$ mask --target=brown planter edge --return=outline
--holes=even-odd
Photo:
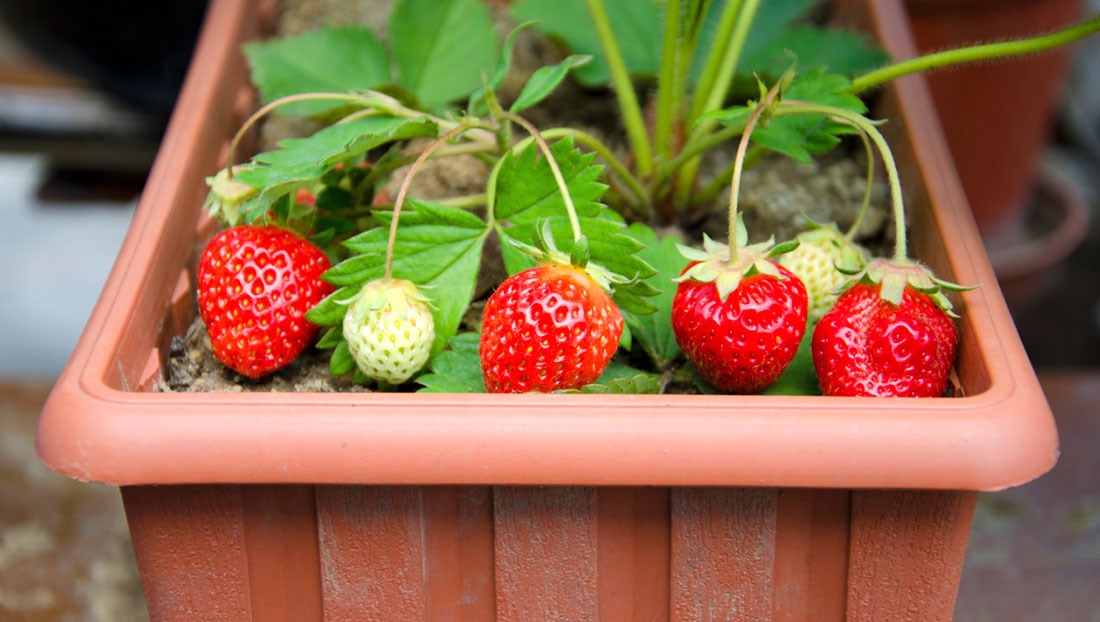
[[[257,7],[245,0],[213,2],[191,70],[133,222],[83,336],[43,410],[36,444],[44,463],[72,478],[115,484],[248,483],[521,484],[895,488],[995,490],[1026,482],[1050,470],[1057,458],[1057,437],[1051,413],[1022,347],[962,193],[923,78],[898,80],[885,94],[879,115],[893,119],[890,139],[901,167],[911,216],[911,239],[920,256],[945,278],[983,286],[956,299],[962,318],[958,375],[966,397],[877,400],[853,398],[738,396],[638,396],[351,394],[171,394],[147,392],[158,372],[164,345],[194,314],[189,271],[196,250],[213,228],[199,210],[206,189],[202,180],[224,159],[225,142],[251,105],[238,44],[255,28]],[[898,2],[872,0],[865,15],[878,32],[903,29],[884,42],[896,58],[912,55],[914,47]]]

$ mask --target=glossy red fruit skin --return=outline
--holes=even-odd
[[[805,285],[792,273],[776,263],[782,279],[760,273],[742,279],[739,286],[722,302],[715,283],[687,280],[680,282],[673,300],[671,321],[674,334],[678,344],[700,377],[722,392],[744,394],[760,392],[778,379],[794,357],[806,329],[808,300]]]
[[[198,268],[198,299],[200,315],[207,328],[215,356],[226,366],[243,375],[255,379],[268,374],[291,362],[316,339],[319,327],[305,319],[305,313],[333,291],[333,287],[319,277],[332,265],[323,252],[305,239],[278,227],[242,225],[225,230],[213,238],[202,254]]]
[[[518,273],[505,280],[488,300],[484,309],[480,356],[486,389],[492,393],[550,392],[555,390],[576,389],[593,382],[601,375],[617,349],[623,328],[621,312],[600,285],[581,269],[557,264],[544,264]]]
[[[812,354],[823,394],[834,396],[919,397],[938,397],[944,394],[957,347],[958,333],[954,321],[928,296],[906,286],[900,306],[881,299],[878,285],[856,284],[841,296],[816,327],[812,336]]]

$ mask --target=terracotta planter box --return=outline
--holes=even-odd
[[[41,417],[37,449],[44,462],[69,477],[121,486],[152,620],[790,620],[950,620],[977,493],[1024,483],[1049,470],[1058,454],[1052,417],[1018,338],[971,218],[921,77],[905,79],[885,92],[878,103],[905,179],[915,251],[942,277],[983,287],[960,297],[959,398],[888,400],[812,397],[340,394],[164,394],[149,391],[159,376],[170,337],[182,333],[195,315],[193,271],[197,251],[215,228],[199,209],[206,192],[203,178],[222,166],[227,139],[254,104],[239,46],[265,18],[246,0],[214,2],[191,73],[120,256],[84,334]],[[881,33],[896,57],[913,49],[901,6],[883,0],[845,7],[844,15]]]

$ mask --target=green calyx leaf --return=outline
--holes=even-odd
[[[204,207],[210,215],[225,225],[231,227],[241,223],[242,215],[242,206],[257,194],[256,189],[235,179],[229,179],[228,169],[223,169],[213,176],[206,178],[206,182],[210,189]],[[235,167],[237,172],[245,170],[246,166]]]
[[[774,248],[771,240],[739,248],[737,260],[731,260],[729,247],[704,236],[704,249],[702,253],[695,248],[680,246],[681,252],[686,258],[697,263],[692,265],[673,281],[677,283],[692,280],[705,283],[714,282],[721,300],[725,301],[729,294],[736,290],[743,278],[761,274],[780,279],[785,278],[770,258]]]
[[[880,298],[895,305],[900,305],[904,297],[904,291],[908,288],[929,296],[949,317],[958,317],[953,310],[953,304],[943,291],[960,292],[975,288],[959,285],[941,280],[934,276],[930,269],[918,262],[910,260],[896,260],[879,258],[869,262],[866,267],[858,276],[858,281],[865,284],[880,286]]]

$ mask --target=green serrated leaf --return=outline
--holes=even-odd
[[[394,250],[393,277],[411,281],[419,286],[423,294],[431,300],[436,333],[433,351],[438,352],[456,332],[473,295],[483,246],[489,230],[485,222],[465,210],[424,201],[410,200],[402,213]],[[347,276],[347,286],[354,280],[359,285],[384,275],[384,262],[376,259],[384,256],[388,241],[391,212],[375,212],[382,226],[367,231],[347,241],[345,246],[357,254],[326,272],[325,278],[330,279],[337,275]]]
[[[520,21],[538,20],[538,30],[563,43],[573,52],[593,56],[593,61],[574,72],[577,80],[587,86],[598,86],[610,83],[610,74],[598,38],[583,0],[523,0],[512,5],[512,15]],[[603,0],[626,67],[631,76],[644,78],[656,76],[658,70],[662,31],[662,7],[654,0]]]
[[[252,79],[265,103],[290,95],[323,92],[346,93],[370,89],[390,81],[389,60],[377,37],[369,29],[358,26],[324,27],[298,36],[245,44],[244,51],[252,68]],[[279,110],[287,115],[314,116],[344,106],[347,102],[318,100],[289,104]]]
[[[659,378],[650,374],[640,374],[634,377],[616,379],[606,383],[595,383],[587,385],[578,390],[564,391],[568,393],[591,394],[659,394],[661,390],[661,383]]]
[[[644,245],[636,255],[655,269],[656,273],[644,281],[659,292],[647,301],[655,307],[654,313],[638,314],[623,308],[624,319],[631,328],[635,339],[652,359],[658,369],[664,368],[680,355],[680,349],[671,328],[670,322],[672,303],[677,287],[673,279],[680,274],[690,261],[681,254],[676,238],[670,236],[660,239],[652,229],[642,224],[633,224],[624,232]]]
[[[494,212],[496,220],[517,223],[528,223],[543,217],[565,215],[564,202],[549,165],[535,144],[531,143],[517,155],[509,153],[504,157],[496,176]],[[603,207],[599,202],[608,187],[600,181],[603,166],[593,164],[594,154],[586,154],[575,148],[573,138],[567,137],[552,145],[550,150],[561,172],[579,217],[594,217]]]
[[[418,392],[451,393],[486,393],[479,354],[479,345],[480,335],[476,333],[461,333],[452,338],[448,344],[448,348],[435,355],[428,363],[429,371],[415,380],[423,386]]]
[[[435,136],[438,127],[428,118],[404,119],[385,117],[367,117],[325,128],[306,138],[287,139],[279,143],[279,150],[259,154],[253,159],[254,165],[242,170],[235,176],[236,180],[260,190],[258,195],[248,200],[242,208],[247,222],[262,215],[280,198],[301,186],[317,181],[338,163],[360,155],[385,143],[421,136]]]
[[[516,39],[522,31],[534,25],[534,21],[528,21],[517,26],[509,33],[503,42],[495,68],[491,77],[486,76],[484,84],[471,94],[467,108],[471,116],[483,116],[488,110],[487,100],[492,91],[496,91],[502,86],[511,66],[515,43]]]
[[[541,67],[534,72],[510,108],[511,112],[516,113],[535,105],[550,95],[565,78],[572,69],[583,66],[591,61],[592,57],[587,55],[571,55],[556,65]]]
[[[480,86],[482,73],[492,70],[496,56],[496,38],[487,6],[482,0],[404,0],[396,5],[390,20],[389,29],[392,51],[403,85],[413,93],[425,107],[430,109],[466,96]]]

